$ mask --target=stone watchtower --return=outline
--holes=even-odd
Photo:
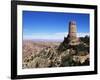
[[[73,39],[77,38],[77,34],[76,23],[75,21],[70,21],[69,24],[69,31],[68,35],[69,39],[73,40]]]
[[[74,21],[70,21],[69,24],[69,30],[67,38],[65,36],[64,41],[68,43],[68,44],[73,46],[74,45],[78,45],[79,43],[79,38],[77,36],[77,29],[76,22]]]

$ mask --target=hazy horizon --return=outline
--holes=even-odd
[[[25,36],[23,37],[23,40],[34,40],[34,39],[41,39],[41,40],[64,40],[64,37],[67,37],[68,33],[56,33],[56,34],[48,34],[47,36],[46,34],[40,34],[40,36],[38,36],[39,34],[37,35],[37,34],[34,34],[29,36]],[[85,36],[90,36],[89,33],[77,33],[77,37],[85,37]],[[41,37],[40,37],[41,36]],[[58,37],[57,37],[58,36]]]

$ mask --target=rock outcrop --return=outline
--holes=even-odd
[[[64,44],[59,47],[61,48],[53,47],[43,48],[39,53],[33,54],[30,56],[24,59],[23,66],[24,70],[26,68],[39,68],[54,67],[59,67],[74,66],[79,66],[85,64],[85,65],[89,65],[89,54],[87,50],[89,50],[86,48],[88,47],[83,44],[79,45],[80,46],[75,46],[72,48],[64,46],[63,46]],[[76,49],[81,46],[82,49]],[[80,45],[84,45],[83,47]],[[64,48],[66,49],[63,49]]]

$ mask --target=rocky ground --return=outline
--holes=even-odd
[[[66,43],[62,42],[63,43],[59,42],[42,42],[34,41],[36,42],[32,41],[24,41],[23,44],[23,58],[22,67],[23,69],[28,68],[38,68],[53,67],[60,67],[75,66],[82,66],[89,65],[89,57],[90,59],[89,52],[89,45],[83,42],[82,41],[79,45],[75,46],[68,46]]]

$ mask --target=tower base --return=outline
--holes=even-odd
[[[72,39],[68,37],[64,37],[64,42],[68,44],[69,45],[73,46],[78,45],[80,44],[80,40],[81,39],[77,38]]]

